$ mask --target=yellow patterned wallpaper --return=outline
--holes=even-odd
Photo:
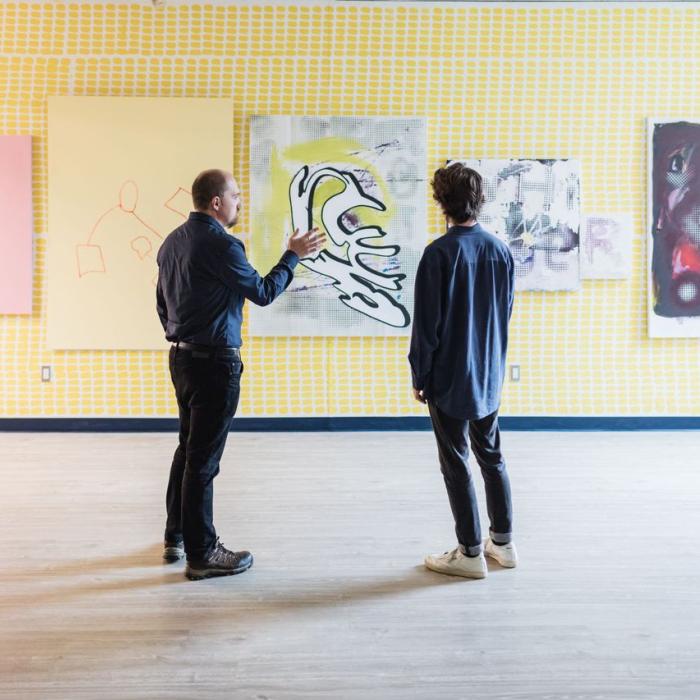
[[[28,133],[34,137],[35,287],[32,317],[0,316],[0,416],[173,416],[175,411],[165,354],[157,352],[51,352],[46,349],[47,125],[47,95],[224,97],[233,99],[234,170],[246,192],[249,114],[425,115],[428,119],[428,167],[430,172],[450,157],[575,157],[581,161],[583,209],[588,212],[631,212],[634,222],[633,277],[623,281],[586,281],[576,293],[521,293],[517,297],[509,362],[521,365],[522,381],[505,385],[502,414],[515,415],[700,415],[700,340],[646,338],[644,252],[646,184],[645,117],[700,117],[700,9],[696,6],[598,6],[427,4],[175,4],[157,8],[138,3],[3,2],[0,6],[0,133]],[[321,415],[413,415],[425,412],[411,398],[405,339],[244,338],[246,370],[240,414],[264,416]],[[427,230],[431,237],[440,233],[442,221],[431,204]],[[40,365],[52,365],[52,382],[40,382]],[[244,236],[250,224],[245,215],[239,230]]]

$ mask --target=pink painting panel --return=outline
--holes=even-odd
[[[32,309],[32,192],[31,169],[31,136],[0,135],[0,314],[30,314]]]

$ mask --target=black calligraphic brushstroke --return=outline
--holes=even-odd
[[[387,274],[381,271],[376,270],[364,264],[358,257],[363,253],[358,253],[355,259],[360,267],[370,273],[388,280],[395,280],[397,285],[393,291],[400,291],[402,288],[399,282],[406,278],[406,275],[402,273],[392,274]],[[320,255],[332,260],[332,261],[350,268],[351,270],[355,267],[352,262],[338,257],[333,254],[328,250],[324,250]],[[370,287],[372,284],[369,280],[365,280]],[[323,275],[329,277],[335,279],[330,275]],[[351,273],[351,276],[355,277],[355,275]],[[384,287],[388,289],[389,287]]]
[[[377,205],[377,211],[387,211],[384,203],[366,193],[357,177],[350,172],[327,167],[323,168],[332,172],[314,182],[309,191],[306,207],[307,231],[313,227],[313,211],[315,190],[325,177],[333,177],[332,173],[336,173],[347,189],[346,177],[353,182],[361,196]],[[349,275],[357,282],[383,297],[395,308],[399,309],[404,321],[397,325],[377,318],[352,307],[347,307],[383,324],[402,329],[410,324],[410,316],[406,309],[381,288],[376,288],[366,279],[350,271]],[[388,235],[379,227],[365,227],[379,235],[371,236],[358,236],[364,229],[351,230],[343,223],[342,218],[350,210],[346,210],[335,219],[338,227],[346,236],[356,238],[355,243],[363,248],[370,249],[374,247],[363,242]],[[339,293],[339,300],[347,306],[345,302],[356,296],[372,308],[378,308],[378,304],[359,292],[349,294],[340,287],[341,281],[332,275],[308,268],[312,271],[333,280],[333,285]],[[400,282],[406,278],[405,274],[386,274],[368,267],[360,258],[361,253],[355,256],[355,260],[362,269],[382,278],[394,280],[396,287],[394,291],[402,290]],[[301,168],[303,175],[299,180],[297,196],[301,199],[306,191],[306,182],[311,170],[306,165]],[[350,268],[354,267],[351,261],[342,259],[325,250],[318,257],[325,256],[326,258]],[[384,247],[394,249],[396,254],[402,249],[398,246],[393,245]],[[290,206],[294,206],[290,198]],[[369,206],[365,204],[357,207]]]
[[[390,295],[381,289],[376,289],[365,279],[353,273],[349,275],[359,283],[365,286],[375,293],[379,294],[392,304],[391,305],[400,310],[403,316],[403,323],[399,324],[393,324],[382,321],[378,322],[397,328],[406,328],[410,323],[410,316],[404,307],[393,299]],[[343,292],[338,298],[343,302],[351,298],[347,293]],[[377,321],[375,317],[365,314],[361,311],[352,307],[348,307],[361,314],[365,315]],[[366,302],[366,296],[356,292],[351,296],[357,296]]]

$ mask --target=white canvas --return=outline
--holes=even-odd
[[[578,162],[573,160],[503,159],[465,159],[461,162],[480,173],[484,180],[485,202],[478,220],[484,228],[508,243],[515,261],[516,277],[516,290],[538,290],[542,291],[575,290],[579,288],[580,179]]]
[[[581,229],[581,279],[623,279],[629,277],[631,270],[632,232],[632,220],[630,214],[588,214],[583,217]]]
[[[263,276],[276,263],[285,248],[289,234],[296,228],[305,231],[315,225],[327,233],[327,246],[313,259],[303,259],[297,267],[292,285],[273,305],[264,309],[249,306],[250,333],[255,336],[295,335],[302,336],[388,336],[408,334],[410,328],[415,272],[426,241],[426,130],[423,118],[258,116],[251,119],[251,189],[252,231],[249,254],[252,263]]]

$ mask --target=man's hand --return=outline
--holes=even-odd
[[[424,396],[423,391],[424,390],[419,390],[414,388],[412,389],[415,400],[423,404],[424,404],[428,403]]]
[[[288,244],[288,250],[292,251],[301,259],[309,256],[319,251],[325,245],[326,239],[326,234],[322,232],[316,227],[301,235],[297,228],[290,238]]]

